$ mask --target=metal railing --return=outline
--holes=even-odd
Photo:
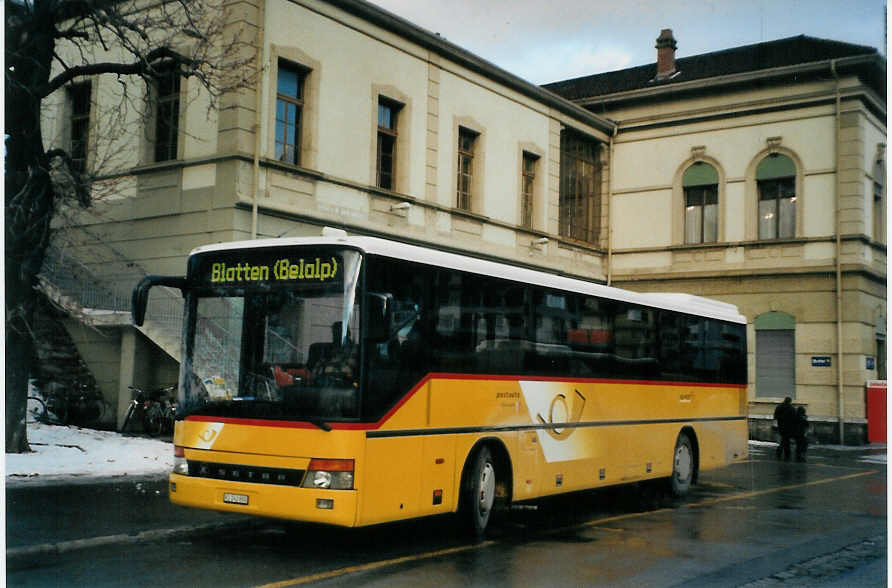
[[[103,262],[104,277],[97,276],[84,263],[52,244],[48,249],[39,277],[44,284],[44,291],[58,304],[77,317],[89,322],[98,316],[97,311],[109,311],[127,314],[126,322],[130,321],[132,288],[148,273],[140,266],[127,260],[119,252],[111,251],[120,261]],[[142,332],[173,357],[179,357],[183,320],[184,302],[179,289],[165,287],[156,287],[151,289]],[[200,340],[196,362],[207,365],[218,364],[227,357],[225,350],[238,343],[232,340],[234,335],[226,327],[224,319],[242,314],[240,309],[232,309],[228,300],[222,298],[217,301],[221,315],[217,317],[208,317],[210,321],[197,334]],[[215,328],[207,328],[212,323]],[[229,369],[237,371],[237,366]]]
[[[122,287],[125,282],[132,278],[133,285],[145,274],[137,271],[130,276],[117,275],[115,282],[101,281],[80,261],[51,244],[47,249],[39,276],[80,307],[86,309],[121,311],[129,311],[130,303],[130,295]]]
[[[96,316],[96,311],[109,311],[129,314],[131,310],[131,295],[133,287],[148,273],[140,266],[127,260],[117,252],[113,252],[121,260],[104,263],[104,277],[98,276],[83,263],[72,255],[51,244],[47,250],[39,278],[49,286],[47,294],[68,310],[86,320]],[[155,332],[171,343],[180,341],[184,306],[180,292],[175,289],[160,287],[152,289],[148,304],[146,333]]]

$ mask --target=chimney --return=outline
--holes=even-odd
[[[677,47],[677,43],[674,37],[671,29],[662,29],[660,35],[656,40],[657,58],[657,71],[656,80],[660,81],[668,79],[676,73],[675,52]]]

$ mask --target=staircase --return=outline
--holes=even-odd
[[[68,409],[72,406],[50,405],[49,400],[51,396],[56,399],[75,398],[84,395],[89,398],[101,395],[94,376],[90,371],[63,323],[67,313],[54,305],[44,296],[38,296],[32,326],[34,334],[34,351],[35,359],[31,376],[34,386],[41,391],[50,411],[54,411],[57,417],[64,418],[64,412],[59,412],[59,408]],[[59,391],[74,391],[78,395],[73,397],[52,395]],[[105,421],[90,424],[105,425]],[[110,412],[105,418],[111,417]]]
[[[32,327],[35,341],[35,359],[32,376],[35,386],[46,394],[53,389],[72,390],[92,395],[98,392],[96,380],[78,351],[77,347],[62,322],[66,313],[53,305],[45,296],[38,296]]]
[[[111,278],[105,279],[96,276],[82,263],[58,247],[51,246],[48,250],[39,278],[40,289],[51,303],[68,315],[91,327],[132,327],[131,312],[131,290],[148,272],[114,252],[120,260],[103,263],[103,268]],[[241,325],[242,307],[222,298],[215,302],[211,315],[200,317],[197,332],[195,367],[202,366],[200,377],[205,378],[215,374],[227,374],[234,380],[238,371],[238,351],[242,328],[233,331],[230,323],[233,319]],[[146,337],[177,362],[182,360],[182,338],[184,303],[181,292],[176,288],[154,287],[150,292],[144,325],[137,327]]]
[[[105,279],[97,277],[82,263],[55,245],[48,248],[39,277],[39,288],[53,304],[88,326],[99,327],[127,326],[132,324],[130,310],[132,289],[148,272],[114,252],[121,260],[109,264],[118,271],[107,275],[113,275],[115,279]],[[178,290],[160,287],[152,289],[145,323],[139,330],[169,355],[178,361],[181,357],[181,346],[183,306],[182,296]]]

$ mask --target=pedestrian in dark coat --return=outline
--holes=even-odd
[[[774,413],[774,417],[777,422],[778,429],[781,439],[776,455],[779,460],[782,456],[785,461],[789,461],[791,457],[791,439],[796,433],[796,411],[792,404],[792,397],[786,397],[781,405],[777,406]]]
[[[808,420],[805,408],[801,406],[797,408],[795,426],[796,430],[795,434],[796,448],[796,461],[805,463],[808,444],[807,436],[808,428]]]

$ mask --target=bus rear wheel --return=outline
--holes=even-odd
[[[488,448],[483,447],[475,454],[467,479],[465,494],[465,512],[469,525],[469,529],[478,537],[483,535],[489,521],[495,503],[497,483],[496,468],[492,455]]]
[[[681,433],[678,438],[675,447],[673,455],[673,469],[671,479],[671,488],[673,496],[680,497],[686,495],[689,490],[693,480],[696,467],[695,455],[690,437],[686,433]]]

